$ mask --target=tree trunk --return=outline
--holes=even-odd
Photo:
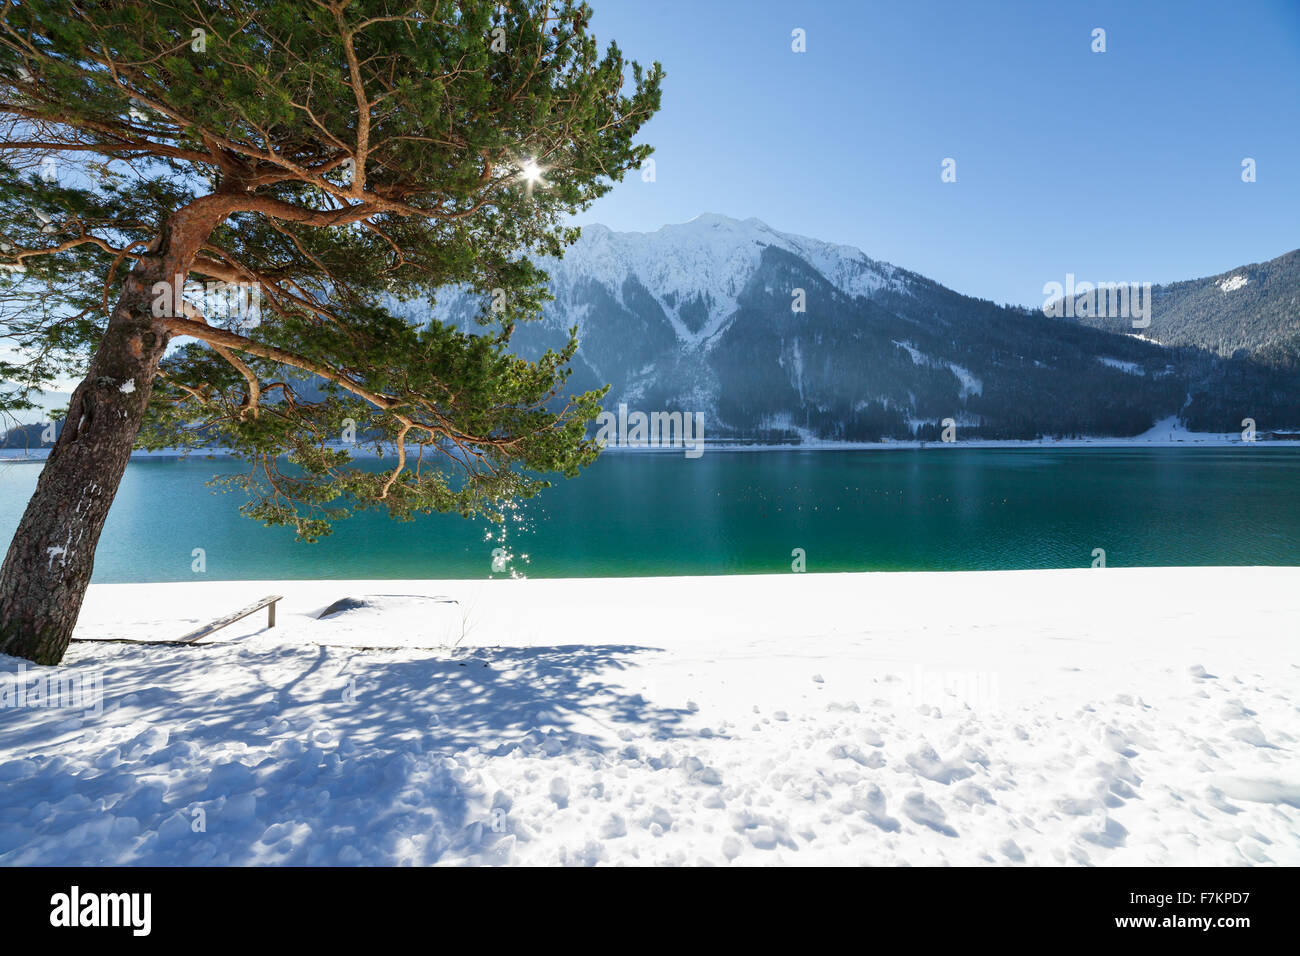
[[[0,652],[44,664],[60,663],[71,637],[92,574],[97,543],[142,423],[160,362],[169,340],[166,324],[179,291],[172,294],[163,316],[154,316],[154,283],[167,282],[173,290],[176,276],[187,276],[197,250],[223,216],[215,203],[199,200],[174,215],[156,251],[134,264],[85,378],[72,395],[63,428],[43,468],[35,492],[14,535],[0,572]]]
[[[50,454],[0,570],[0,651],[42,664],[57,664],[63,657],[92,574],[96,545],[141,425],[166,339],[160,324],[151,315],[152,294],[139,270],[132,271],[85,379],[72,394],[64,426]]]

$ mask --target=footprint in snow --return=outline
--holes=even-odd
[[[974,775],[972,771],[960,760],[943,761],[932,747],[925,746],[910,754],[905,759],[906,763],[917,773],[924,778],[947,785]]]
[[[996,801],[986,789],[970,782],[966,782],[959,785],[953,792],[954,798],[959,802],[971,807],[982,804],[996,804]]]
[[[946,836],[957,838],[958,832],[946,823],[946,815],[939,805],[925,797],[921,791],[913,791],[905,796],[903,802],[903,813],[915,822],[928,827]]]
[[[1252,722],[1246,725],[1234,728],[1230,733],[1231,737],[1260,748],[1277,749],[1275,745],[1268,742],[1259,726]]]
[[[1105,816],[1096,829],[1087,829],[1080,833],[1081,838],[1097,845],[1112,848],[1124,846],[1128,832],[1124,826],[1112,818]]]
[[[828,754],[834,759],[850,759],[863,766],[872,769],[877,769],[884,766],[885,762],[883,756],[877,752],[867,754],[855,745],[849,745],[839,744],[829,749]]]
[[[620,815],[611,813],[607,819],[602,823],[599,831],[601,838],[606,840],[624,837],[627,833],[627,828],[625,819]]]
[[[886,812],[886,797],[882,789],[874,784],[868,784],[861,788],[854,788],[854,807],[861,811],[869,822],[886,832],[897,832],[901,827],[901,822]]]

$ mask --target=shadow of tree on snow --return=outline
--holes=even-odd
[[[635,675],[639,656],[657,649],[630,645],[575,645],[481,649],[461,654],[242,645],[186,649],[77,645],[60,672],[96,668],[103,672],[105,713],[97,717],[66,709],[0,711],[0,771],[13,762],[0,793],[0,819],[21,822],[0,828],[0,863],[260,863],[437,862],[447,850],[478,839],[488,800],[474,774],[454,771],[451,757],[470,748],[498,757],[518,748],[540,758],[604,754],[621,745],[619,730],[634,728],[639,738],[685,738],[687,710],[656,705],[618,679]],[[208,828],[200,839],[191,838],[190,821],[198,807],[207,814]],[[90,844],[85,823],[91,807],[101,821]],[[0,657],[0,676],[14,674],[18,661]],[[422,834],[413,843],[397,834]]]

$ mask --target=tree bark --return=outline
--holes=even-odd
[[[60,663],[69,642],[93,571],[95,550],[145,414],[159,366],[169,340],[166,324],[180,290],[172,294],[162,315],[154,315],[155,284],[186,276],[198,249],[224,215],[223,205],[210,195],[176,212],[163,232],[156,250],[138,261],[128,275],[86,377],[72,394],[63,428],[43,468],[37,485],[0,568],[0,652],[48,665]]]

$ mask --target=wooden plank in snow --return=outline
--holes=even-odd
[[[268,608],[268,629],[276,626],[276,604],[283,596],[273,595],[264,598],[254,604],[239,611],[221,618],[178,639],[176,643],[192,643],[244,618],[249,616],[264,608]]]

